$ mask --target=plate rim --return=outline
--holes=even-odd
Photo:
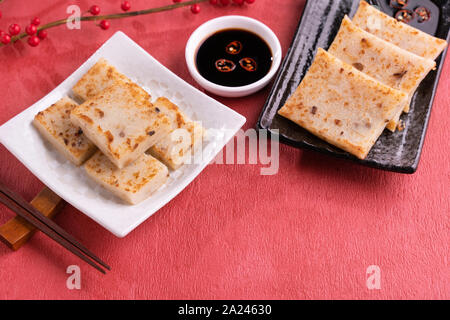
[[[132,39],[123,32],[118,30],[109,38],[96,50],[75,70],[63,81],[43,97],[8,120],[0,126],[0,143],[18,160],[38,179],[46,186],[71,205],[88,217],[119,238],[123,238],[167,204],[182,192],[206,167],[225,146],[226,144],[246,122],[246,118],[242,115],[206,94],[190,84],[161,63]],[[30,110],[41,104],[52,95],[61,91],[66,95],[69,93],[64,88],[71,82],[74,75],[87,64],[89,64],[100,50],[109,43],[115,41],[126,41],[143,54],[171,77],[177,79],[185,86],[199,94],[208,100],[215,103],[221,109],[236,118],[236,122],[233,128],[226,128],[232,130],[233,134],[226,134],[227,138],[222,140],[215,148],[211,146],[212,151],[210,158],[202,159],[202,163],[185,177],[185,182],[174,186],[172,190],[173,196],[168,197],[152,210],[127,225],[122,227],[114,223],[109,223],[103,219],[90,213],[89,209],[85,209],[83,203],[78,203],[70,198],[65,196],[65,192],[56,188],[56,180],[49,179],[46,175],[33,168],[30,160],[25,159],[17,152],[17,148],[11,145],[12,141],[6,138],[5,131],[17,121],[22,121],[20,118],[25,116]],[[28,125],[33,126],[30,122]]]

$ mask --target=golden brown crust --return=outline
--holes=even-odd
[[[353,21],[357,26],[370,33],[403,49],[427,59],[435,60],[447,46],[447,42],[442,39],[436,38],[404,23],[398,21],[373,7],[366,2],[362,0],[359,8],[353,19]]]
[[[345,15],[340,29],[328,52],[343,61],[349,64],[355,65],[365,73],[388,86],[410,94],[415,91],[418,85],[426,75],[430,71],[435,67],[436,63],[432,60],[423,58],[393,45],[365,31],[353,24],[349,18]]]
[[[139,86],[131,82],[124,82],[119,80],[113,85],[103,91],[95,97],[87,101],[73,110],[71,114],[71,119],[73,123],[81,127],[85,133],[114,164],[121,168],[136,159],[169,132],[171,128],[171,122],[165,115],[156,111],[150,100],[150,95]]]
[[[175,170],[188,160],[188,156],[201,145],[204,134],[204,128],[198,123],[196,123],[190,119],[173,103],[168,99],[160,96],[154,104],[155,110],[164,114],[172,121],[173,127],[171,133],[159,141],[149,150],[152,155],[162,161],[172,169]]]
[[[106,59],[100,58],[98,62],[82,77],[72,89],[72,90],[77,97],[82,100],[85,101],[94,97],[102,91],[108,87],[112,85],[117,81],[132,82],[128,78],[117,70],[114,66],[110,65]]]
[[[328,142],[355,155],[360,159],[364,159],[384,129],[387,123],[402,106],[407,97],[405,93],[391,88],[378,82],[372,78],[336,58],[320,48],[315,59],[308,72],[295,92],[288,100],[278,113],[294,122]]]
[[[33,123],[34,125],[45,138],[60,152],[76,165],[80,165],[95,152],[96,148],[94,144],[90,141],[87,138],[79,127],[72,124],[70,120],[70,113],[78,104],[69,98],[68,97],[64,97],[48,108],[38,113],[35,117]]]
[[[408,94],[409,98],[402,109],[406,111],[409,111],[410,100],[418,86],[425,77],[437,64],[432,60],[423,58],[400,48],[369,33],[356,26],[347,16],[345,16],[340,29],[334,41],[330,47],[329,53],[360,70],[384,84],[398,90],[400,90]],[[388,126],[388,128],[396,128],[401,112],[395,115]]]
[[[166,182],[168,175],[168,170],[163,164],[149,155],[143,155],[123,169],[118,169],[105,155],[98,151],[94,156],[85,163],[84,168],[89,176],[98,183],[117,196],[131,204],[136,204],[147,198],[158,189]]]

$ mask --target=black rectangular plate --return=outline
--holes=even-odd
[[[392,133],[387,130],[380,137],[365,160],[360,160],[350,154],[335,147],[316,137],[294,123],[278,115],[277,111],[282,107],[287,99],[295,90],[305,75],[319,47],[327,49],[331,44],[337,33],[344,15],[353,16],[359,4],[359,0],[308,0],[294,38],[275,81],[274,85],[264,106],[257,124],[258,128],[267,129],[273,134],[278,134],[272,130],[278,129],[281,142],[300,148],[310,149],[335,156],[352,160],[364,165],[390,171],[405,173],[414,173],[417,169],[426,132],[433,102],[440,75],[447,50],[437,60],[437,69],[429,74],[420,85],[413,99],[410,112],[402,116],[405,126],[405,130]],[[431,1],[438,6],[440,10],[439,24],[435,36],[449,41],[450,17],[450,0]],[[373,0],[369,3],[384,7],[382,1],[389,0]],[[417,1],[424,3],[432,0]]]

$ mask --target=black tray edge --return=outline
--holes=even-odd
[[[270,135],[277,135],[281,143],[294,147],[314,151],[321,154],[325,154],[331,157],[349,160],[364,166],[390,172],[395,172],[405,174],[413,174],[417,171],[420,161],[423,147],[434,102],[435,96],[442,72],[449,46],[444,51],[439,58],[439,63],[437,67],[436,81],[433,86],[432,93],[432,97],[430,103],[431,107],[429,109],[424,125],[424,129],[421,136],[417,155],[414,164],[410,166],[399,166],[395,165],[389,166],[381,165],[375,162],[365,160],[361,160],[355,157],[345,153],[341,154],[334,153],[327,150],[317,148],[306,143],[302,142],[295,142],[281,134],[274,133],[270,128],[262,125],[261,121],[265,111],[268,106],[269,98],[274,92],[285,65],[288,61],[292,45],[295,40],[295,35],[298,33],[301,26],[303,17],[307,11],[310,0],[306,0],[304,9],[300,18],[299,23],[294,34],[294,37],[279,69],[277,75],[259,116],[255,128],[260,129],[267,130]],[[450,41],[450,32],[448,32],[446,40],[448,44]]]

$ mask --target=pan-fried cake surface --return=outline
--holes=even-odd
[[[81,127],[86,136],[119,168],[123,168],[135,160],[158,141],[170,132],[171,124],[167,116],[157,110],[150,102],[150,97],[144,90],[134,83],[119,81],[96,96],[71,111],[71,120],[74,125]]]
[[[278,113],[296,123],[317,136],[336,146],[345,150],[361,159],[365,158],[391,118],[400,110],[407,98],[406,94],[382,84],[319,48],[317,55],[308,72],[297,89]]]
[[[411,98],[421,82],[430,71],[435,67],[436,63],[432,60],[423,58],[400,48],[369,33],[358,27],[346,16],[343,20],[341,27],[337,35],[328,52],[343,61],[354,66],[356,68],[386,85],[404,92],[408,94],[409,99],[405,105],[403,110],[408,111]],[[388,125],[388,129],[395,129],[401,113],[401,110]]]
[[[99,93],[119,80],[127,82],[132,82],[127,77],[119,72],[114,66],[110,65],[106,59],[100,58],[98,62],[82,77],[72,89],[72,90],[77,97],[82,100],[85,101],[94,97]]]
[[[105,155],[98,151],[94,156],[85,163],[84,167],[87,173],[92,179],[117,196],[131,204],[136,204],[144,200],[163,185],[166,181],[168,177],[168,170],[166,166],[151,156],[146,154],[142,155],[135,161],[124,169],[118,169]]]
[[[70,113],[78,104],[69,98],[68,97],[64,97],[43,111],[39,112],[34,118],[33,123],[40,133],[45,138],[61,153],[69,160],[76,165],[80,165],[95,152],[96,148],[94,144],[88,140],[79,127],[72,124],[70,120]]]
[[[432,36],[406,24],[398,21],[373,7],[365,1],[361,1],[357,12],[352,21],[359,27],[386,41],[390,42],[399,47],[420,56],[428,59],[435,60],[447,46],[447,41]]]
[[[204,133],[204,129],[200,124],[195,122],[190,119],[173,103],[168,99],[160,96],[154,104],[155,108],[169,117],[173,125],[173,131],[168,135],[160,140],[150,149],[150,153],[174,170],[180,167],[191,156],[192,152],[201,144]]]

